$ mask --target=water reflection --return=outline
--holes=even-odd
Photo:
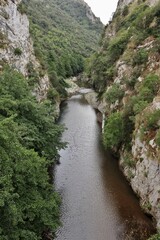
[[[61,209],[62,215],[62,226],[57,233],[57,240],[132,240],[130,239],[137,240],[137,235],[136,230],[138,233],[138,240],[146,240],[147,231],[151,229],[151,221],[144,215],[139,206],[138,201],[118,168],[118,164],[117,160],[112,158],[103,148],[100,140],[101,136],[99,125],[97,123],[95,111],[89,106],[81,95],[76,95],[67,101],[67,105],[63,108],[60,122],[65,124],[68,129],[63,136],[63,140],[68,142],[69,144],[67,149],[60,152],[61,158],[61,164],[56,169],[55,179],[56,181],[56,187],[62,196],[63,201]],[[139,237],[141,231],[136,226],[143,224],[143,232],[146,232],[145,237]]]

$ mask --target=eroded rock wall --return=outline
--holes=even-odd
[[[0,4],[0,34],[1,38],[0,39],[0,69],[4,64],[8,64],[19,71],[26,77],[28,76],[28,64],[32,64],[34,69],[38,74],[41,67],[34,54],[33,44],[30,36],[29,29],[29,20],[26,14],[23,14],[20,12],[18,7],[22,0],[3,0]],[[46,99],[48,90],[50,87],[50,82],[47,73],[43,77],[39,77],[39,80],[34,88],[33,93],[36,97],[38,101],[43,101],[41,100]]]
[[[97,55],[102,65],[97,60],[92,71],[94,82],[94,86],[100,86],[99,81],[106,84],[105,90],[101,96],[101,106],[104,106],[100,110],[105,116],[106,122],[110,115],[116,112],[120,112],[125,119],[125,124],[129,126],[125,129],[125,133],[130,132],[129,144],[123,142],[119,150],[120,158],[120,166],[131,185],[134,190],[140,198],[141,204],[144,210],[155,218],[157,223],[157,227],[160,228],[160,146],[158,143],[157,137],[160,130],[160,117],[160,59],[159,42],[158,38],[159,34],[159,0],[148,0],[144,1],[136,0],[119,0],[116,11],[111,22],[106,27],[102,41],[101,50]],[[157,79],[154,84],[149,84],[149,78]],[[89,100],[95,102],[95,98],[90,93]],[[108,60],[111,55],[112,65]],[[111,68],[112,74],[107,74]],[[153,86],[154,91],[150,90]],[[119,51],[120,47],[123,50]],[[112,58],[114,56],[115,62]],[[154,8],[154,11],[150,10]],[[148,23],[146,19],[150,21]],[[151,93],[151,99],[149,96]],[[119,149],[119,147],[113,149]],[[128,122],[132,123],[129,125]],[[97,67],[97,76],[96,74]]]

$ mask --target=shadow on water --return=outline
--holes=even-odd
[[[56,240],[145,240],[154,232],[154,228],[151,219],[144,214],[139,205],[139,202],[125,178],[119,169],[118,160],[103,148],[101,141],[101,130],[96,120],[96,116],[95,112],[80,95],[76,95],[62,104],[60,122],[61,124],[65,124],[68,130],[64,132],[63,140],[69,142],[68,149],[60,151],[61,159],[61,164],[55,168],[55,182],[57,191],[61,194],[63,200],[61,208],[62,216],[61,218],[63,226],[57,231],[57,236]]]

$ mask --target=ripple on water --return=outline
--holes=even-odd
[[[67,101],[61,115],[60,122],[65,124],[68,129],[63,135],[63,140],[68,142],[68,149],[60,151],[61,158],[60,159],[61,164],[56,167],[55,174],[55,182],[57,191],[62,195],[61,216],[62,225],[57,232],[57,236],[56,240],[145,240],[153,229],[150,219],[146,217],[141,210],[137,199],[123,176],[119,170],[117,160],[112,158],[103,148],[101,142],[101,137],[100,128],[97,122],[95,112],[80,95],[76,95]],[[82,90],[83,93],[89,90]]]

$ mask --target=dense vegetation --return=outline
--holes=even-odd
[[[79,0],[53,0],[55,1],[49,0],[44,1],[32,0],[23,0],[23,3],[18,6],[19,11],[27,13],[30,19],[30,30],[34,43],[34,47],[36,56],[39,60],[42,66],[42,71],[46,70],[49,72],[49,76],[56,82],[58,75],[58,79],[64,78],[75,75],[82,72],[84,63],[84,58],[88,57],[97,48],[98,44],[98,40],[103,26],[99,19],[94,16],[93,13],[89,12],[89,8],[83,1]]]
[[[88,63],[88,67],[86,69],[88,76],[91,76],[93,86],[96,90],[100,92],[104,92],[107,86],[112,83],[113,79],[116,75],[116,63],[119,58],[124,61],[134,67],[135,69],[133,76],[137,79],[140,74],[141,66],[144,66],[148,59],[148,54],[152,51],[159,52],[160,20],[160,4],[153,7],[149,7],[144,1],[139,1],[139,4],[136,6],[132,5],[127,6],[123,9],[119,9],[115,12],[112,23],[112,26],[115,30],[115,36],[111,37],[104,37],[103,33],[101,43],[102,47],[101,50],[93,55]],[[157,44],[154,49],[149,49],[147,50],[142,48],[137,51],[133,50],[139,45],[149,36],[151,36],[157,40]],[[106,28],[110,26],[106,26],[105,30]],[[154,20],[154,24],[152,23]]]
[[[59,207],[60,201],[59,196],[55,192],[48,173],[49,168],[58,157],[58,152],[64,145],[61,141],[62,127],[55,124],[54,122],[53,107],[48,100],[40,104],[37,102],[31,94],[26,79],[20,74],[6,66],[0,76],[0,93],[1,97],[0,102],[0,150],[1,154],[0,161],[0,188],[1,192],[0,197],[0,214],[1,218],[0,225],[0,239],[7,240],[30,239],[35,240],[42,239],[42,236],[49,232],[54,233],[59,223]]]
[[[103,139],[105,146],[114,149],[119,149],[120,145],[126,145],[127,149],[131,147],[131,139],[134,128],[136,115],[141,113],[153,100],[160,88],[160,77],[153,72],[152,74],[143,73],[149,58],[153,56],[153,54],[159,54],[159,42],[160,30],[159,26],[160,16],[160,3],[150,8],[144,1],[139,1],[136,6],[134,3],[127,6],[123,9],[119,9],[115,12],[112,23],[111,22],[112,27],[106,25],[106,30],[111,31],[114,29],[115,35],[110,37],[105,34],[102,35],[101,43],[102,47],[100,51],[94,54],[88,61],[88,65],[86,68],[86,72],[91,79],[92,85],[99,93],[99,97],[104,99],[107,103],[110,106],[115,104],[117,107],[111,109],[107,114],[108,115],[105,126]],[[130,77],[123,76],[120,83],[113,82],[117,75],[117,61],[119,60],[129,66],[130,72]],[[154,41],[153,47],[147,49],[144,47],[138,48],[139,45],[143,45],[144,40],[151,36]],[[124,107],[121,100],[125,95],[126,90],[132,92],[130,97]],[[155,129],[156,141],[159,146],[159,132],[158,124],[156,121],[157,126]],[[145,128],[141,129],[143,138],[147,139]],[[141,75],[144,80],[141,82],[137,80]]]

